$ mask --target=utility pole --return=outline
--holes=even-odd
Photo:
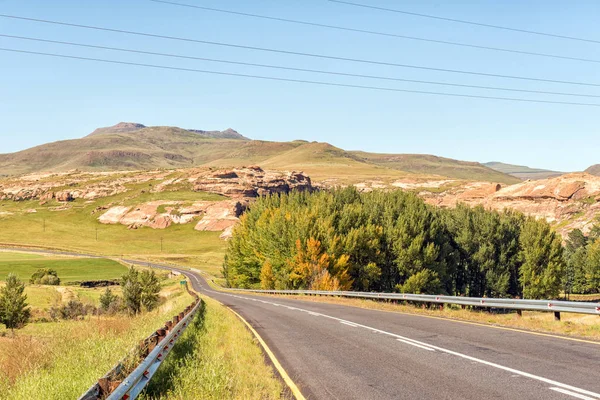
[[[95,227],[95,238],[97,242],[98,240],[98,227]]]

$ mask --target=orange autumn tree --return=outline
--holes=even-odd
[[[290,278],[295,288],[306,288],[310,290],[347,290],[351,288],[352,281],[348,272],[348,255],[343,255],[336,257],[325,252],[321,247],[321,242],[311,237],[306,242],[305,247],[300,240],[296,240],[296,255],[289,263],[291,271]]]

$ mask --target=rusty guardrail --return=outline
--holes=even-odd
[[[78,399],[81,400],[92,400],[107,399],[111,400],[134,399],[142,392],[156,371],[172,349],[177,340],[189,325],[202,305],[202,301],[197,294],[190,291],[195,300],[185,310],[166,322],[164,326],[145,339],[124,359],[120,362]],[[131,365],[131,357],[136,365]]]

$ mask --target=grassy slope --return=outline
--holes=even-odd
[[[490,181],[511,184],[521,181],[516,178],[494,170],[478,163],[461,161],[429,155],[411,154],[381,154],[356,151],[351,153],[357,158],[374,164],[398,170],[409,172],[416,174],[431,174],[456,179]]]
[[[0,243],[29,245],[65,249],[109,256],[128,256],[163,261],[185,261],[191,265],[217,272],[220,268],[226,243],[219,239],[220,232],[199,232],[194,230],[194,224],[174,225],[164,230],[155,230],[148,228],[130,230],[124,225],[102,225],[97,220],[98,214],[92,214],[96,207],[111,204],[130,205],[157,199],[189,201],[200,200],[220,200],[222,196],[188,191],[155,193],[141,193],[150,184],[146,183],[133,186],[131,191],[114,196],[100,199],[91,204],[79,199],[69,204],[70,208],[62,211],[50,211],[59,204],[50,202],[42,206],[37,201],[16,202],[6,201],[0,202],[0,211],[13,212],[13,215],[0,216]],[[24,210],[35,209],[35,213],[25,213]]]
[[[538,179],[544,179],[559,176],[565,173],[561,172],[542,169],[532,168],[525,166],[515,165],[498,162],[489,162],[482,165],[484,165],[495,170],[524,180],[529,179],[537,180]]]

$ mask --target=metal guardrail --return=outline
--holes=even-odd
[[[167,321],[165,326],[143,341],[143,350],[147,350],[148,354],[134,370],[121,381],[117,380],[122,373],[124,363],[121,362],[103,377],[85,393],[78,400],[96,400],[100,399],[117,400],[133,400],[141,393],[172,349],[175,343],[192,321],[202,304],[202,300],[195,294],[195,301],[183,312],[175,316],[172,321]]]
[[[264,290],[242,289],[228,289],[228,290],[259,293],[273,294],[314,295],[348,297],[385,300],[408,301],[436,304],[453,304],[467,306],[520,310],[554,312],[557,319],[560,319],[560,312],[579,313],[583,314],[600,315],[600,303],[566,301],[556,300],[532,300],[501,298],[482,298],[455,296],[431,295],[391,293],[340,291],[285,290]]]

